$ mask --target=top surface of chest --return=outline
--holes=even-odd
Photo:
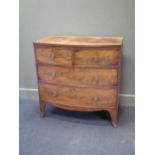
[[[122,42],[123,38],[121,37],[107,37],[91,36],[75,36],[77,37],[71,36],[48,36],[50,37],[43,38],[38,40],[34,42],[34,44],[47,45],[53,45],[57,46],[58,44],[58,46],[62,45],[69,46],[92,46],[96,47],[105,46],[121,46],[122,44]]]

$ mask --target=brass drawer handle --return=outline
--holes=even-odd
[[[92,100],[96,102],[100,100],[101,99],[97,96],[93,96],[92,99]]]
[[[55,53],[51,53],[49,56],[49,59],[50,57],[53,61],[55,58]]]
[[[59,95],[59,93],[57,92],[52,92],[51,96],[52,95],[54,97],[60,96]]]
[[[53,78],[57,77],[57,73],[56,72],[52,72],[50,76]]]
[[[95,63],[99,63],[100,62],[100,58],[97,56],[93,58],[93,60]]]
[[[95,81],[99,81],[100,79],[101,78],[97,75],[96,74],[93,78],[92,76],[92,80]]]
[[[76,80],[76,77],[74,75],[70,75],[69,78],[69,79],[74,80]]]

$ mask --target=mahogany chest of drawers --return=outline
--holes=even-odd
[[[45,107],[47,103],[63,109],[79,111],[99,111],[106,110],[110,113],[112,124],[116,128],[118,117],[119,90],[120,82],[120,73],[121,57],[122,37],[91,37],[83,36],[79,37],[67,36],[49,36],[51,37],[44,38],[34,42],[35,55],[37,71],[38,83],[39,96],[40,102],[40,115],[44,117],[45,111]]]

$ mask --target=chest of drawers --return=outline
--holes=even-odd
[[[122,42],[122,37],[89,37],[83,36],[79,37],[67,36],[51,36],[35,41],[34,43],[36,66],[37,69],[38,85],[40,104],[40,115],[44,116],[45,112],[45,108],[47,103],[63,109],[69,110],[80,111],[99,111],[106,110],[110,113],[112,125],[115,127],[117,126],[118,114],[119,93],[120,79],[121,52]]]

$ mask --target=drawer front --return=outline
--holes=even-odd
[[[44,84],[40,84],[39,86],[40,90],[40,99],[43,101],[49,102],[54,104],[58,103],[59,104],[73,105],[92,107],[103,107],[103,108],[107,107],[111,107],[116,106],[117,96],[117,90],[115,89],[98,89],[82,88],[84,89],[73,87],[60,86]]]
[[[98,87],[107,86],[113,86],[117,85],[118,81],[118,71],[115,69],[99,69],[81,68],[74,68],[74,70],[70,67],[61,67],[51,66],[39,65],[38,67],[39,79],[46,82],[51,83],[52,83],[77,86],[94,86]]]
[[[82,49],[77,52],[76,51],[76,55],[75,58],[76,56],[75,62],[76,60],[75,64],[80,65],[97,66],[101,66],[114,65],[118,65],[119,63],[120,49],[118,48],[107,48],[99,49],[95,49],[91,48],[93,49]]]
[[[55,64],[70,65],[72,64],[72,51],[70,49],[60,48],[55,48],[43,46],[39,46],[37,47],[36,48],[36,59],[38,63],[51,64]]]

